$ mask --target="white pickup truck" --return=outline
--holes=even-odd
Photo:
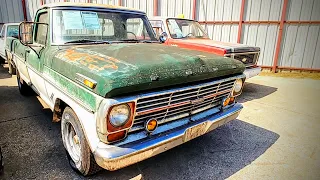
[[[7,39],[7,37],[13,37],[18,38],[19,28],[18,30],[19,24],[20,23],[7,23],[5,24],[4,24],[1,30],[0,37],[0,64],[4,64],[6,59],[7,59],[7,54],[5,50],[5,46]],[[9,73],[12,74],[12,69],[11,63],[8,62],[9,66]]]

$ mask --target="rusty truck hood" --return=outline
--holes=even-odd
[[[251,52],[255,52],[260,51],[260,49],[259,47],[251,46],[246,45],[237,43],[225,42],[217,41],[209,39],[203,39],[195,38],[191,39],[180,39],[181,42],[188,44],[195,44],[199,45],[216,47],[218,48],[225,49],[227,54],[232,53],[236,53]]]
[[[77,73],[90,78],[96,81],[97,85],[93,91],[99,95],[109,97],[121,95],[136,91],[140,91],[192,82],[243,73],[245,67],[241,62],[231,59],[222,57],[207,53],[187,50],[175,47],[164,46],[160,44],[152,43],[153,44],[143,43],[120,43],[118,44],[84,45],[62,47],[53,57],[52,68],[72,80],[74,80]]]

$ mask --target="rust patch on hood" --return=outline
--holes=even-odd
[[[91,51],[85,52],[80,52],[79,50],[71,49],[67,49],[66,51],[59,53],[56,57],[69,61],[76,62],[88,67],[89,69],[94,70],[100,71],[106,69],[112,69],[117,70],[118,68],[119,67],[115,64],[121,62],[117,59],[112,57],[107,56],[103,56],[100,54]]]

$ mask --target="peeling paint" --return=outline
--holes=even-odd
[[[164,46],[157,43],[114,43],[111,44],[64,46],[57,52],[52,61],[52,68],[72,80],[75,78],[76,73],[80,73],[96,81],[98,85],[92,91],[102,96],[106,96],[110,97],[120,95],[126,93],[157,88],[184,83],[197,81],[235,74],[242,74],[245,68],[242,63],[237,61],[212,54],[196,51],[187,50],[175,47]],[[159,78],[153,80],[155,76]]]
[[[72,61],[73,62],[77,61],[81,64],[85,66],[89,66],[87,67],[92,70],[101,71],[108,68],[117,70],[118,68],[119,67],[115,64],[117,63],[121,62],[120,61],[112,57],[106,56],[101,55],[101,54],[90,51],[88,52],[81,52],[81,50],[76,50],[73,48],[74,49],[69,49],[56,55],[56,57],[66,60]],[[98,61],[103,61],[107,63],[106,65],[100,66],[98,65]]]

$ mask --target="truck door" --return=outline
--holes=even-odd
[[[48,49],[46,45],[47,43],[47,38],[48,28],[46,25],[42,24],[34,24],[34,36],[33,47],[27,47],[26,50],[26,62],[31,84],[34,90],[46,101],[47,95],[43,75],[42,77],[44,63],[43,63],[47,53]],[[45,10],[45,12],[39,12],[37,16],[36,17],[35,22],[46,23],[48,23],[49,19],[48,14]]]

